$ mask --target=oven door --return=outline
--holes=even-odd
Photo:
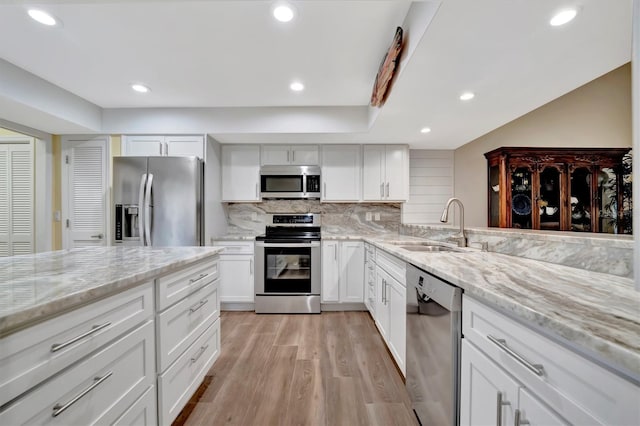
[[[256,242],[256,295],[299,295],[320,294],[320,243],[316,241],[304,243],[278,243]]]

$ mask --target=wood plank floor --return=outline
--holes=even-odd
[[[345,425],[416,426],[402,379],[369,314],[365,312],[325,312],[320,315],[257,315],[252,312],[223,312],[221,316],[221,354],[203,384],[176,420],[173,425],[314,425],[340,426]]]

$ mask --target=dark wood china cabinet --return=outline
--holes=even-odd
[[[624,175],[623,158],[631,148],[542,148],[504,147],[485,153],[488,163],[488,225],[492,227],[615,233],[629,232],[623,219],[624,209],[631,203],[623,198]]]

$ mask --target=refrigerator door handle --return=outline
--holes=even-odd
[[[145,244],[143,245],[152,246],[151,235],[151,193],[153,181],[153,174],[148,174],[148,180],[145,192],[144,211]]]
[[[139,193],[138,214],[138,233],[141,243],[141,245],[145,245],[144,238],[144,213],[143,215],[144,207],[144,196],[145,186],[147,178],[147,174],[142,174],[140,181]]]

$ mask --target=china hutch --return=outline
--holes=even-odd
[[[542,148],[504,147],[485,153],[488,164],[488,225],[492,227],[618,233],[628,232],[626,221],[622,220],[625,208],[629,209],[630,203],[622,197],[625,181],[623,159],[631,148]]]

